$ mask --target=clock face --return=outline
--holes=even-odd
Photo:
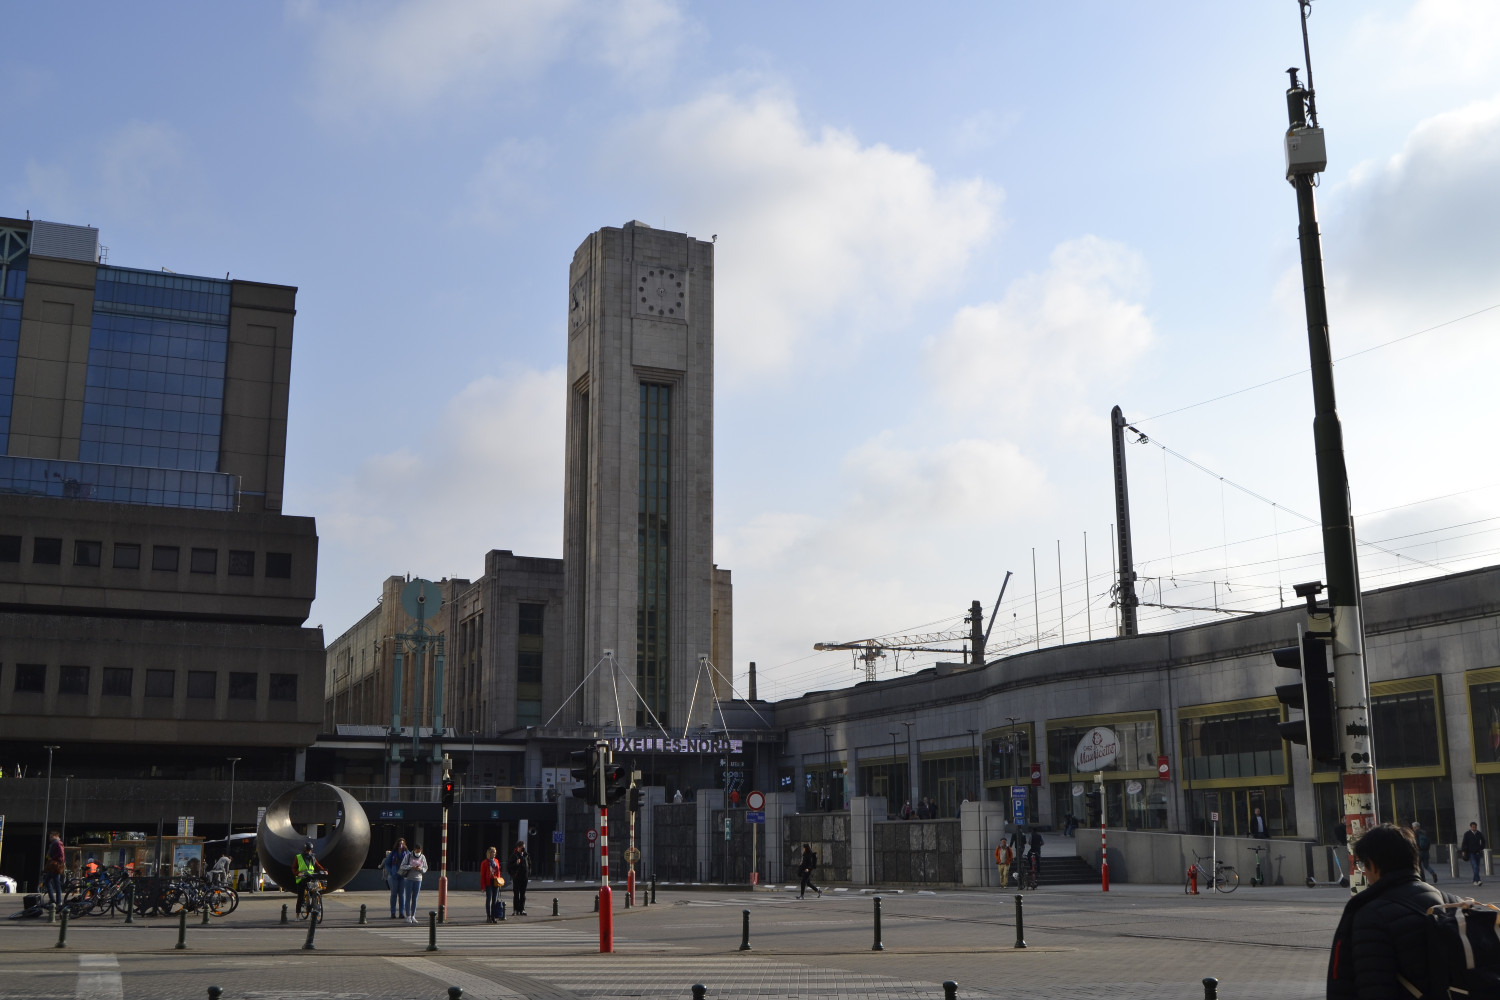
[[[638,264],[634,289],[634,313],[660,319],[686,321],[688,312],[688,276],[685,271]]]
[[[590,272],[586,272],[573,283],[570,293],[569,315],[570,331],[577,332],[586,324],[589,313]]]

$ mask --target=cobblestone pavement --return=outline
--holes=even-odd
[[[873,951],[873,899],[853,891],[800,900],[785,892],[729,893],[704,888],[661,890],[658,905],[615,911],[616,954],[600,955],[591,891],[557,891],[561,916],[514,917],[497,926],[484,923],[472,894],[455,894],[448,922],[438,927],[438,952],[426,952],[427,928],[386,920],[383,894],[333,894],[312,951],[303,951],[307,924],[279,925],[281,896],[247,897],[235,914],[204,927],[190,920],[185,951],[176,951],[176,921],[85,918],[71,925],[66,949],[57,949],[58,928],[43,923],[0,921],[0,1000],[205,998],[208,985],[222,986],[226,1000],[368,1000],[445,998],[451,985],[477,1000],[691,997],[692,983],[706,984],[709,998],[941,998],[943,980],[957,980],[961,997],[1053,1000],[1203,997],[1202,978],[1215,975],[1223,998],[1321,998],[1327,944],[1346,896],[1337,890],[1245,887],[1231,896],[1186,897],[1173,887],[1117,886],[1107,895],[1092,887],[1059,887],[1026,894],[1024,950],[1015,949],[1015,894],[990,891],[882,892],[882,951]],[[744,910],[751,911],[751,952],[738,951]],[[533,912],[543,913],[554,892],[534,889]],[[366,927],[356,923],[361,901],[377,913]],[[0,917],[12,911],[0,896]]]

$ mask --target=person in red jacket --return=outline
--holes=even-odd
[[[498,923],[495,913],[500,890],[506,883],[501,871],[501,864],[498,860],[496,847],[489,847],[486,856],[480,867],[480,884],[485,894],[486,923]]]

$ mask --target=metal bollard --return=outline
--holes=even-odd
[[[600,908],[600,897],[597,891],[594,898],[593,912],[598,913]]]
[[[739,948],[740,951],[746,951],[751,950],[751,946],[749,942],[750,934],[750,910],[744,909],[742,912],[742,941]]]
[[[49,899],[48,904],[48,922],[55,925],[58,921],[58,909],[60,908]]]
[[[463,994],[462,987],[450,986],[447,991],[450,1000],[460,1000]]]
[[[358,921],[359,925],[367,925],[367,904],[361,904]]]
[[[632,907],[632,898],[633,894],[627,891],[624,895],[624,908],[628,909]]]
[[[69,912],[65,909],[62,911],[59,937],[55,947],[61,949],[67,947],[66,941],[69,916]]]
[[[280,925],[288,925],[288,909],[287,904],[283,904],[281,908],[281,912]]]
[[[1211,977],[1202,979],[1205,1000],[1217,1000],[1217,993],[1218,979]]]
[[[310,913],[308,920],[308,929],[307,936],[301,950],[315,950],[314,939],[317,925],[320,921],[316,913]]]
[[[942,983],[945,1000],[956,1000],[957,994],[957,981],[949,980]]]
[[[881,908],[882,904],[881,897],[877,895],[874,898],[874,938],[872,947],[872,951],[884,951],[881,930]]]
[[[207,991],[209,1000],[221,1000],[223,993],[223,989],[217,985],[208,987]]]
[[[656,897],[656,889],[657,881],[655,873],[652,874],[650,891],[651,897],[651,903],[654,904],[657,902]]]
[[[552,916],[559,916],[559,902],[557,897],[553,897],[552,902]]]
[[[1023,897],[1021,894],[1016,894],[1015,899],[1016,923],[1016,940],[1014,946],[1015,949],[1023,949],[1027,948],[1024,936]]]
[[[204,926],[209,925],[209,908],[206,902],[201,909],[201,917],[200,924]]]
[[[185,908],[180,912],[178,940],[175,946],[175,950],[185,950],[187,946],[185,940],[186,936],[187,916],[187,912]]]
[[[135,897],[135,883],[132,881],[127,883],[125,892],[126,902],[126,910],[125,923],[130,924],[134,922]]]
[[[439,950],[436,942],[437,916],[437,911],[429,911],[429,942],[426,951],[435,951]]]
[[[694,984],[692,987],[692,992],[693,1000],[705,1000],[706,994],[706,987],[702,984]]]

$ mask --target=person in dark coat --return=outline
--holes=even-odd
[[[526,916],[525,907],[526,893],[530,872],[530,858],[524,841],[517,841],[509,860],[509,870],[513,894],[512,912],[516,916]]]
[[[1473,884],[1477,886],[1482,885],[1481,874],[1481,868],[1483,853],[1487,846],[1487,842],[1483,833],[1479,830],[1477,822],[1471,822],[1469,830],[1465,832],[1460,847],[1463,858],[1471,863],[1473,878]]]
[[[803,843],[801,860],[798,867],[799,883],[799,899],[804,898],[806,890],[811,889],[821,898],[822,892],[812,881],[812,872],[816,867],[816,856],[808,843]]]
[[[1429,981],[1424,910],[1432,906],[1457,899],[1422,881],[1418,872],[1418,851],[1412,832],[1389,823],[1370,829],[1356,841],[1352,849],[1354,863],[1373,883],[1346,903],[1334,940],[1329,961],[1326,996],[1331,1000],[1410,1000],[1412,994],[1403,986],[1399,975],[1420,989]]]

